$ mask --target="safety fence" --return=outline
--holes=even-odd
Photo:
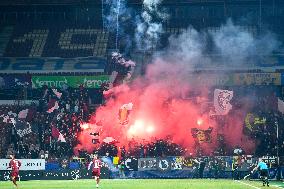
[[[177,157],[155,158],[127,158],[120,162],[117,157],[102,157],[101,178],[118,178],[141,179],[150,178],[152,179],[159,178],[215,178],[240,179],[249,174],[258,159],[250,156],[238,156],[234,157],[226,156],[222,156],[218,157],[206,157],[194,159],[193,157]],[[22,165],[20,171],[20,180],[60,180],[83,179],[91,179],[91,170],[87,170],[88,161],[71,162],[67,163],[57,162],[46,163],[44,159],[21,159]],[[275,166],[277,158],[273,157],[263,157],[270,167],[269,171],[270,179],[275,179],[284,178],[284,167],[279,167]],[[9,180],[11,170],[7,170],[9,159],[0,159],[0,180]],[[254,172],[250,178],[255,179],[259,177],[258,172]]]

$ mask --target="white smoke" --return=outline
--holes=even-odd
[[[125,10],[124,6],[125,8],[124,0],[119,0],[121,1],[115,0],[104,0],[104,5],[103,3],[104,9],[102,10],[103,12],[103,18],[102,18],[104,23],[104,27],[108,29],[108,30],[112,32],[116,32],[117,26],[117,15],[119,16],[124,13],[122,12]]]
[[[154,54],[161,59],[165,59],[171,62],[180,62],[186,64],[186,68],[194,69],[195,67],[202,68],[212,64],[225,65],[231,64],[236,66],[243,64],[251,65],[264,60],[266,56],[270,55],[274,51],[278,49],[280,45],[275,36],[270,32],[257,36],[248,30],[243,26],[237,26],[229,19],[226,24],[222,25],[221,27],[209,30],[197,31],[191,26],[184,32],[179,35],[172,35],[169,39],[169,44],[166,51]],[[169,16],[163,7],[161,6],[162,0],[143,0],[143,8],[141,14],[134,19],[132,9],[127,7],[126,0],[104,0],[105,3],[104,18],[106,20],[105,25],[110,31],[119,32],[120,37],[123,37],[126,49],[131,49],[133,36],[132,38],[129,29],[130,25],[129,20],[136,21],[136,25],[134,39],[138,50],[156,50],[156,48],[159,44],[161,35],[164,33],[163,22],[167,20]],[[205,52],[208,50],[208,46],[212,46],[211,52]],[[120,18],[118,26],[117,24],[117,14]],[[124,20],[128,20],[127,24],[123,25]],[[210,54],[218,55],[216,56],[210,56]],[[208,38],[212,40],[209,43]],[[117,26],[119,27],[117,31]]]
[[[103,21],[104,28],[111,32],[116,33],[116,39],[117,37],[121,43],[122,41],[125,51],[129,51],[132,46],[132,42],[131,29],[135,24],[135,33],[134,35],[136,46],[139,50],[146,50],[155,49],[158,44],[159,44],[161,35],[164,33],[162,22],[168,18],[168,14],[166,13],[165,9],[161,7],[162,0],[143,0],[143,9],[141,15],[136,16],[136,19],[133,20],[134,13],[133,9],[127,6],[126,0],[103,0],[103,9],[102,13]]]
[[[119,43],[122,43],[124,48],[123,51],[127,52],[131,49],[132,43],[131,31],[129,31],[129,28],[133,28],[134,26],[133,13],[134,15],[132,8],[127,7],[127,3],[126,0],[102,0],[103,4],[102,16],[103,22],[103,27],[105,28],[113,34],[114,34],[117,41],[116,42],[116,47],[120,46]]]
[[[191,71],[197,68],[217,68],[218,65],[229,70],[231,65],[236,67],[244,65],[250,66],[259,64],[259,61],[272,54],[279,49],[280,43],[272,33],[267,31],[264,35],[255,35],[248,30],[246,28],[234,25],[230,19],[226,23],[219,28],[213,31],[206,30],[199,32],[190,26],[187,30],[179,35],[172,35],[169,39],[169,44],[166,51],[161,54],[160,52],[156,57],[158,57],[166,62],[170,62],[174,64],[182,64],[185,70],[190,69]],[[212,46],[211,52],[207,52],[208,46]]]
[[[144,0],[143,3],[143,11],[139,17],[137,17],[137,26],[136,28],[135,39],[138,50],[146,50],[155,49],[159,42],[161,34],[164,33],[163,29],[162,22],[167,19],[168,16],[164,10],[159,7],[159,6],[162,2],[162,0]]]
[[[209,32],[210,36],[211,35],[216,48],[216,52],[221,55],[223,60],[227,62],[235,65],[248,63],[253,64],[260,60],[264,57],[270,55],[279,47],[279,43],[276,38],[272,33],[268,32],[266,34],[258,36],[258,37],[244,28],[233,24],[232,20],[228,20],[226,24],[220,27],[220,30],[216,32]]]

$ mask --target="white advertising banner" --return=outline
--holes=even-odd
[[[43,159],[18,159],[21,163],[21,165],[20,170],[45,170],[45,160]],[[9,167],[9,161],[10,163],[11,159],[0,159],[0,170],[10,170],[12,169],[7,169],[8,165]]]

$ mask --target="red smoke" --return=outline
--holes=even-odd
[[[181,145],[186,148],[188,153],[196,153],[194,144],[196,140],[192,137],[191,128],[207,129],[213,126],[212,139],[212,143],[200,144],[206,154],[210,156],[217,146],[217,133],[224,134],[226,143],[231,150],[237,145],[241,147],[249,154],[252,150],[255,144],[244,136],[242,131],[243,125],[242,114],[224,116],[226,119],[226,125],[222,126],[218,125],[215,120],[209,117],[209,105],[213,107],[211,96],[210,101],[208,95],[211,89],[208,87],[200,87],[197,82],[190,86],[188,79],[188,72],[181,66],[160,61],[148,66],[145,77],[141,78],[136,78],[131,84],[119,86],[114,92],[114,98],[109,99],[104,106],[99,107],[91,119],[99,121],[102,126],[93,126],[89,129],[84,130],[79,136],[81,144],[75,149],[85,149],[91,152],[99,146],[92,143],[90,131],[100,131],[100,143],[106,137],[112,137],[118,141],[118,146],[127,148],[129,142],[133,137],[137,141],[152,141],[169,137],[170,135],[173,142]],[[118,113],[121,105],[133,102],[133,108],[129,116],[129,123],[126,125],[119,124]],[[191,94],[198,94],[198,98]]]

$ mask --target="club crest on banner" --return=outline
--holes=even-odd
[[[231,93],[230,95],[229,91],[222,91],[218,94],[218,98],[217,96],[219,106],[224,110],[226,110],[227,106],[228,102],[229,103],[231,97]]]
[[[214,99],[215,115],[224,115],[228,114],[228,113],[232,108],[232,104],[231,106],[230,102],[233,97],[233,91],[224,90],[216,89],[215,88],[214,95]]]
[[[159,159],[158,164],[158,168],[163,171],[169,170],[170,168],[170,161],[167,159]]]
[[[262,126],[266,124],[266,118],[262,117],[258,117],[258,116],[252,113],[248,113],[245,118],[245,126],[249,131],[253,131],[254,129],[258,129],[258,126]]]

